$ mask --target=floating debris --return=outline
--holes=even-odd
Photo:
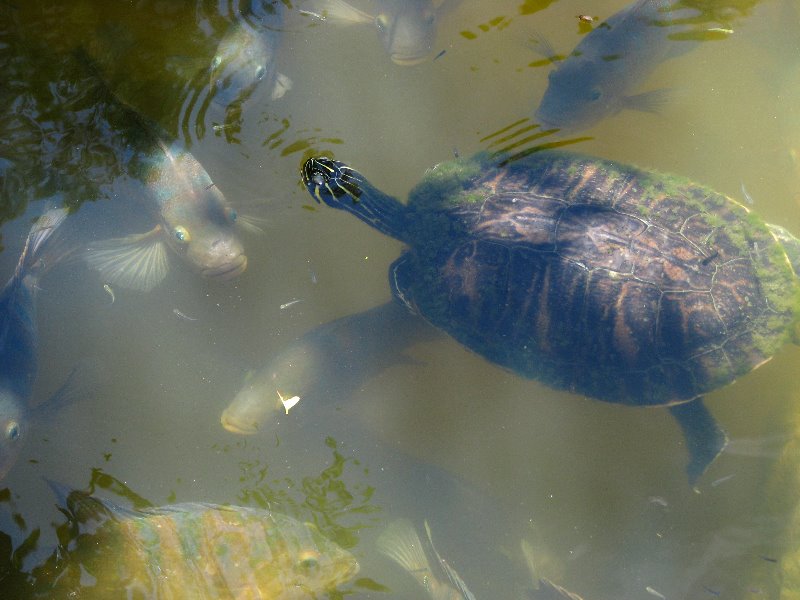
[[[298,303],[302,302],[302,299],[294,299],[294,300],[284,303],[280,305],[280,309],[282,310],[292,306]]]
[[[647,498],[650,503],[657,504],[663,507],[668,507],[668,503],[667,500],[662,497],[658,496],[651,496]]]
[[[286,399],[283,397],[279,391],[276,391],[282,404],[283,404],[285,411],[288,416],[289,410],[295,406],[300,400],[300,396],[294,396],[290,398]]]
[[[441,50],[433,59],[434,61],[443,56],[446,52],[446,50]]]
[[[111,303],[112,305],[115,301],[115,295],[114,291],[112,287],[109,283],[104,283],[103,286],[104,291],[106,291],[109,295],[111,299]]]
[[[728,34],[733,34],[734,30],[727,28],[715,27],[713,28],[709,28],[705,31],[711,32],[714,32]]]
[[[306,16],[309,16],[318,20],[322,22],[326,21],[326,17],[317,13],[306,10],[298,10],[299,14]]]
[[[198,319],[189,316],[180,311],[178,308],[174,308],[173,313],[180,318],[185,320],[192,321],[197,321]]]
[[[588,15],[582,14],[580,15],[576,15],[576,17],[580,22],[585,23],[593,23],[596,19],[597,18]]]
[[[710,594],[716,596],[720,596],[721,592],[712,588],[706,586],[702,586],[704,590],[705,591]]]
[[[777,563],[778,559],[773,557],[762,555],[760,555],[760,558],[765,561],[772,563]]]
[[[645,589],[648,593],[662,600],[666,600],[666,596],[665,596],[650,586],[647,586]]]
[[[746,190],[745,186],[743,182],[741,182],[740,186],[743,196],[745,200],[748,205],[754,205],[754,200],[747,190]]]
[[[721,484],[735,477],[735,474],[729,474],[729,475],[722,477],[711,482],[711,487],[716,487]]]

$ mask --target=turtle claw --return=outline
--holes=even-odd
[[[686,469],[690,485],[694,487],[697,481],[724,449],[728,442],[728,436],[708,410],[702,400],[701,396],[694,400],[669,407],[670,412],[677,421],[685,437],[690,459]]]

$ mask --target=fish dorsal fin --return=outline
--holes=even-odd
[[[375,21],[375,17],[352,6],[343,0],[317,0],[316,5],[317,9],[323,11],[325,19],[342,24],[368,24],[372,25]]]
[[[169,269],[166,245],[161,236],[161,227],[157,226],[152,230],[143,234],[134,234],[124,237],[105,240],[93,244],[84,254],[84,259],[90,267],[100,272],[104,278],[111,283],[125,288],[143,291],[148,291],[164,279]]]
[[[442,570],[447,576],[451,584],[457,589],[464,600],[476,600],[474,595],[468,588],[466,584],[453,567],[446,561],[442,558],[435,546],[432,537],[431,530],[426,519],[424,525],[430,546]]]

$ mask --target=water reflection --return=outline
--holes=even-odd
[[[686,446],[665,411],[624,410],[517,379],[451,342],[431,340],[409,346],[402,361],[382,363],[380,333],[338,341],[355,353],[330,353],[302,384],[320,384],[286,414],[275,390],[276,422],[255,436],[238,437],[220,427],[219,414],[241,385],[243,372],[293,348],[302,332],[387,302],[386,268],[400,253],[400,246],[343,214],[320,208],[297,184],[300,159],[323,154],[348,158],[392,196],[403,197],[424,170],[458,152],[467,157],[478,150],[531,156],[565,140],[532,116],[546,86],[546,69],[533,69],[525,40],[537,29],[567,53],[589,32],[575,17],[587,11],[601,22],[625,7],[625,0],[589,7],[578,0],[465,2],[439,22],[439,38],[427,60],[408,70],[390,64],[372,30],[331,26],[297,14],[307,3],[286,6],[276,69],[292,77],[295,86],[280,100],[257,88],[245,102],[214,103],[210,65],[224,35],[252,8],[250,2],[143,2],[132,3],[33,3],[40,8],[1,2],[6,81],[0,94],[12,109],[2,114],[0,181],[2,219],[39,212],[33,203],[60,190],[79,211],[70,219],[82,244],[149,231],[156,222],[129,199],[142,191],[118,150],[130,141],[82,84],[85,73],[65,59],[83,46],[118,99],[192,153],[240,213],[250,198],[260,200],[270,221],[266,236],[241,236],[249,257],[247,271],[225,284],[177,268],[147,295],[104,291],[105,280],[79,266],[59,265],[43,283],[41,390],[36,401],[59,385],[74,356],[101,353],[114,383],[107,394],[62,410],[57,422],[38,425],[8,479],[2,514],[3,552],[19,568],[0,582],[1,592],[16,591],[56,545],[49,522],[62,522],[39,476],[81,483],[91,465],[101,464],[159,505],[188,501],[243,504],[289,495],[303,511],[302,481],[336,464],[322,440],[332,434],[343,461],[360,460],[342,467],[344,486],[330,476],[328,507],[345,507],[349,494],[382,510],[364,516],[354,548],[369,584],[347,586],[351,596],[417,598],[426,591],[376,551],[375,538],[396,518],[410,518],[423,538],[422,522],[429,520],[437,548],[479,598],[525,598],[530,577],[521,558],[520,537],[550,550],[558,567],[540,576],[590,599],[655,597],[647,589],[672,597],[752,596],[777,592],[784,548],[782,533],[793,538],[794,481],[780,476],[767,488],[777,449],[755,460],[734,445],[717,460],[694,494],[682,474]],[[770,66],[792,69],[783,49],[768,57],[761,44],[776,35],[754,29],[778,4],[717,0],[696,5],[696,30],[733,29],[726,39],[659,65],[639,89],[688,88],[689,102],[672,104],[659,118],[627,110],[599,123],[573,147],[622,164],[635,162],[682,174],[738,197],[742,180],[755,200],[755,210],[797,232],[795,167],[787,153],[796,127],[793,73],[777,88]],[[709,406],[737,439],[768,437],[780,430],[795,401],[797,350],[789,350],[738,383],[708,396]],[[11,275],[29,224],[24,217],[4,222],[3,281]],[[490,493],[488,500],[457,492],[448,470]],[[789,454],[779,468],[790,472],[796,459]],[[257,485],[238,483],[265,474]],[[361,9],[377,4],[352,0]],[[374,435],[355,433],[360,424]]]

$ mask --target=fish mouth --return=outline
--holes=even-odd
[[[400,66],[412,66],[417,65],[423,62],[427,59],[427,55],[419,56],[406,56],[393,54],[391,57],[392,62]]]
[[[238,276],[246,270],[248,261],[247,256],[242,254],[238,256],[233,260],[212,268],[206,268],[201,271],[203,276],[224,280],[232,279]]]
[[[252,435],[258,432],[258,427],[254,424],[250,424],[232,419],[227,410],[222,412],[221,421],[223,428],[232,433],[243,435]]]

